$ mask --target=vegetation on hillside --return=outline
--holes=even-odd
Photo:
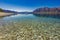
[[[4,9],[0,8],[0,12],[3,12],[3,10]]]

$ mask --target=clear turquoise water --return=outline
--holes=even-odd
[[[12,35],[10,34],[15,35],[19,34],[19,35],[15,37],[17,37],[21,36],[22,33],[22,37],[21,38],[26,39],[30,39],[31,40],[31,37],[33,37],[33,39],[39,39],[39,37],[43,38],[40,40],[44,39],[45,40],[51,40],[49,39],[53,40],[57,39],[55,40],[60,40],[60,19],[59,18],[45,17],[39,16],[41,17],[37,16],[36,16],[32,14],[19,14],[15,15],[9,16],[1,18],[0,19],[0,27],[3,27],[1,28],[0,29],[0,33],[5,34],[5,35],[8,34],[7,37],[8,39],[8,35]],[[21,32],[21,33],[20,34],[20,32]],[[34,35],[33,36],[33,34],[34,34]],[[25,36],[26,36],[27,37],[25,37]],[[30,38],[27,38],[28,37]],[[23,37],[24,37],[24,38],[23,38]]]
[[[58,18],[46,17],[39,17],[32,14],[16,14],[18,15],[7,16],[9,17],[0,18],[0,21],[5,21],[9,22],[10,21],[14,22],[18,22],[21,21],[19,22],[24,21],[29,21],[42,22],[51,22],[56,23],[60,23],[60,19]]]

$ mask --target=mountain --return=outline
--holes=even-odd
[[[60,18],[60,8],[51,8],[45,7],[43,8],[38,8],[33,11],[33,14],[36,16],[48,17]]]
[[[0,8],[0,17],[8,16],[12,15],[21,14],[31,14],[33,12],[18,12],[9,10],[5,10]]]
[[[42,8],[38,8],[33,11],[34,14],[50,14],[55,15],[56,14],[60,14],[60,8],[51,8],[46,7]]]
[[[31,14],[33,12],[20,12],[8,10],[5,10],[0,8],[0,12],[10,13],[19,14]]]

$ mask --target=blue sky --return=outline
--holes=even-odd
[[[60,0],[0,0],[0,8],[7,9],[8,10],[21,11],[32,11],[37,8],[42,7],[60,7]]]

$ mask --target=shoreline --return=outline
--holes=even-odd
[[[0,17],[9,16],[14,14],[15,13],[10,13],[0,12]]]

